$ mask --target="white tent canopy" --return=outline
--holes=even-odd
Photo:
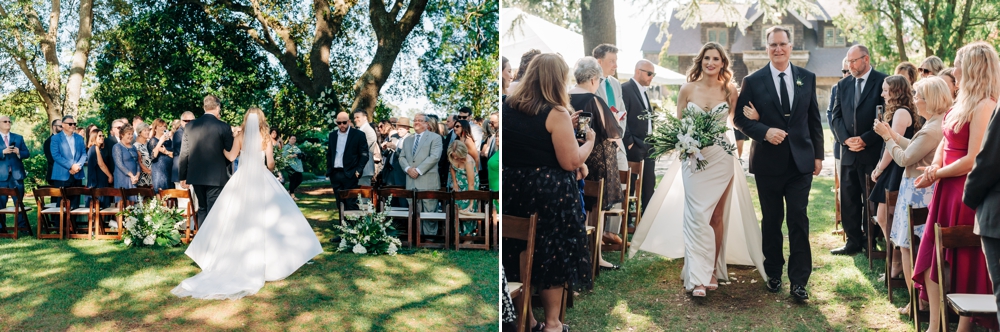
[[[515,8],[502,8],[501,13],[501,53],[509,59],[512,68],[516,70],[520,63],[520,58],[522,54],[532,49],[537,49],[544,53],[557,53],[562,54],[569,66],[573,66],[577,60],[589,54],[583,47],[583,39],[581,35]],[[685,83],[685,76],[660,66],[653,64],[656,75],[650,85],[679,85]],[[640,58],[627,56],[626,52],[620,52],[618,62],[618,78],[627,79],[632,77],[634,73],[634,65]]]

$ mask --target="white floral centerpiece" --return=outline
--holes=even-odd
[[[725,122],[718,120],[729,112],[729,105],[724,105],[708,111],[701,111],[690,105],[685,109],[683,119],[679,119],[668,113],[665,121],[654,126],[654,131],[645,139],[651,146],[651,158],[656,158],[667,153],[676,152],[680,154],[680,160],[689,162],[696,172],[702,170],[708,165],[708,161],[701,154],[701,149],[714,145],[722,147],[731,156],[735,150],[735,146],[725,140],[724,135],[728,129]]]
[[[365,203],[359,195],[359,206],[362,212],[361,216],[346,216],[340,225],[332,226],[340,232],[341,241],[338,247],[338,252],[350,251],[357,254],[383,255],[381,254],[395,255],[402,242],[395,235],[395,229],[392,224],[392,220],[385,215],[389,209],[386,205],[382,212],[375,212],[373,203]],[[392,196],[386,202],[391,202]]]
[[[174,246],[180,243],[180,230],[183,226],[184,221],[182,215],[178,210],[166,207],[162,200],[155,198],[145,203],[140,195],[137,203],[119,212],[124,219],[123,242],[129,246]]]

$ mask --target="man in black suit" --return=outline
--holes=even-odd
[[[641,200],[642,212],[646,208],[655,188],[655,159],[649,157],[649,145],[645,141],[646,137],[652,130],[651,116],[652,110],[646,91],[655,75],[655,68],[650,61],[643,59],[636,63],[634,76],[627,82],[622,85],[622,97],[625,106],[628,111],[627,120],[627,131],[632,139],[632,145],[627,148],[627,161],[632,162],[644,161],[643,180],[641,184],[642,194]]]
[[[876,106],[885,105],[882,95],[882,85],[886,75],[871,68],[868,49],[862,45],[855,45],[849,49],[847,56],[849,69],[852,76],[841,80],[837,85],[838,93],[832,114],[831,129],[841,148],[840,190],[841,198],[842,223],[848,241],[843,247],[831,250],[832,255],[853,255],[861,252],[866,239],[864,213],[868,198],[865,187],[866,182],[882,154],[883,139],[873,131],[873,124],[876,117]]]
[[[365,135],[362,131],[351,128],[349,115],[345,112],[341,112],[337,115],[336,122],[338,130],[331,132],[328,137],[328,146],[326,158],[327,162],[327,174],[331,182],[332,188],[335,194],[341,190],[359,188],[359,178],[363,175],[364,169],[369,159],[368,143]],[[345,208],[349,210],[357,209],[356,199],[345,200]]]
[[[195,119],[195,117],[193,113],[189,111],[184,111],[180,117],[181,125],[174,133],[172,139],[174,143],[172,152],[175,156],[179,156],[182,150],[185,127]],[[172,168],[172,176],[171,178],[176,180],[175,185],[177,189],[183,189],[179,180],[180,158],[174,158]]]
[[[755,175],[762,215],[761,225],[765,272],[768,276],[766,287],[771,292],[780,291],[782,270],[785,262],[783,252],[782,215],[786,216],[789,235],[788,277],[791,284],[790,293],[798,301],[809,299],[805,288],[812,270],[811,253],[809,239],[807,208],[812,179],[821,169],[824,156],[822,127],[815,92],[815,74],[803,68],[792,65],[789,60],[793,47],[789,31],[780,25],[767,30],[767,50],[770,61],[768,65],[745,78],[738,99],[734,120],[735,126],[753,140],[750,151],[749,171]],[[750,105],[755,108],[759,116],[757,121],[748,119],[743,112]]]
[[[449,132],[442,134],[442,151],[438,167],[439,170],[449,170],[451,166],[450,163],[450,159],[447,154],[448,147],[450,146],[451,142],[458,138],[453,128],[457,125],[458,118],[458,114],[451,114],[446,116],[446,128]],[[439,175],[441,184],[441,188],[451,188],[450,183],[450,172],[439,172]]]
[[[224,156],[224,151],[233,149],[233,135],[230,125],[220,120],[220,102],[217,96],[207,95],[203,101],[204,115],[188,124],[183,133],[178,173],[182,188],[193,184],[198,206],[198,221],[200,226],[205,221],[208,214],[230,177],[227,171],[227,167],[231,162]]]
[[[975,232],[980,235],[989,272],[993,285],[1000,285],[1000,172],[996,172],[1000,165],[1000,154],[995,153],[1000,150],[1000,120],[996,119],[996,109],[985,134],[981,149],[982,153],[977,154],[973,168],[966,179],[963,200],[965,204],[976,211]],[[994,287],[994,295],[1000,305],[1000,287]]]
[[[52,172],[54,164],[54,160],[51,153],[51,144],[52,136],[61,133],[62,129],[62,124],[60,118],[52,121],[51,127],[53,134],[46,138],[43,144],[43,152],[47,161],[46,176],[45,178],[47,183],[52,184]]]

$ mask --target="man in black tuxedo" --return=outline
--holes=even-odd
[[[1000,285],[1000,172],[996,172],[1000,165],[1000,154],[995,153],[1000,150],[1000,122],[997,118],[995,110],[985,134],[981,149],[984,153],[978,153],[973,168],[969,174],[965,183],[963,202],[968,206],[976,211],[975,232],[980,235],[989,272],[993,285]],[[1000,305],[1000,287],[994,287],[995,298]]]
[[[326,158],[327,162],[327,174],[331,182],[332,188],[335,194],[341,190],[359,188],[359,179],[363,174],[369,158],[368,144],[365,134],[361,131],[351,127],[348,113],[342,111],[337,115],[336,122],[338,130],[331,132],[328,137],[328,146]],[[346,210],[358,209],[356,199],[350,199],[344,201]]]
[[[627,161],[632,162],[644,161],[643,180],[641,184],[642,194],[641,200],[642,212],[646,208],[655,188],[655,159],[649,157],[649,144],[645,142],[646,137],[652,130],[652,108],[646,91],[655,75],[655,68],[650,61],[643,59],[636,63],[634,76],[628,81],[622,85],[622,97],[625,107],[628,111],[627,116],[627,131],[632,139],[632,145],[627,148]]]
[[[446,128],[449,132],[442,134],[442,152],[439,160],[438,170],[449,170],[451,166],[447,150],[453,140],[457,139],[454,128],[457,124],[458,118],[458,114],[451,114],[446,116]],[[451,188],[450,183],[450,172],[439,172],[439,175],[441,184],[441,188]]]
[[[232,149],[234,137],[230,125],[220,120],[220,102],[217,96],[207,95],[203,101],[204,115],[186,125],[182,138],[182,147],[179,164],[179,180],[184,188],[193,184],[198,206],[197,219],[200,226],[205,221],[208,214],[222,190],[230,178],[227,168],[230,162],[224,155],[224,151]]]
[[[824,156],[823,145],[823,134],[815,91],[815,74],[805,69],[791,64],[789,60],[793,47],[789,31],[780,25],[767,30],[767,51],[771,63],[744,79],[734,115],[735,127],[753,139],[750,152],[749,171],[755,175],[761,208],[762,251],[765,257],[764,267],[769,279],[765,285],[770,292],[780,291],[782,270],[785,262],[783,252],[782,215],[786,216],[789,242],[788,277],[791,284],[790,293],[798,301],[809,299],[805,288],[812,269],[807,210],[812,177],[819,174]],[[747,106],[755,108],[760,118],[756,121],[748,119],[744,112]]]
[[[883,139],[873,131],[873,124],[876,117],[876,106],[885,105],[882,95],[882,85],[886,75],[871,68],[868,49],[862,45],[855,45],[849,49],[847,56],[849,69],[852,76],[842,79],[837,85],[837,101],[833,107],[831,129],[841,148],[841,163],[840,176],[842,223],[847,239],[845,246],[830,251],[834,255],[853,255],[861,252],[866,239],[864,213],[868,198],[865,188],[865,184],[882,154]]]

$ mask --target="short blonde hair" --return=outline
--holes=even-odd
[[[934,115],[939,115],[948,111],[953,104],[952,94],[946,82],[940,77],[935,76],[925,78],[916,82],[913,86],[917,96],[924,100],[926,104],[926,108],[925,112]]]

